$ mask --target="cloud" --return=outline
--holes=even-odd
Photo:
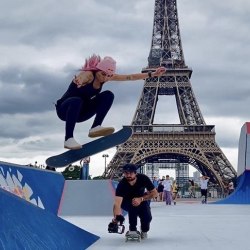
[[[1,13],[0,20],[0,51],[2,60],[0,62],[0,117],[1,159],[12,159],[20,162],[37,159],[42,160],[51,155],[61,151],[64,137],[64,123],[57,118],[53,104],[66,90],[71,80],[83,63],[85,58],[95,52],[101,56],[110,55],[116,59],[119,73],[133,73],[140,72],[147,64],[152,36],[154,1],[136,0],[116,0],[111,2],[107,0],[75,0],[69,1],[63,0],[59,3],[51,0],[37,1],[27,0],[23,2],[13,0],[0,2]],[[226,149],[228,159],[233,155],[232,161],[236,161],[237,144],[240,128],[249,118],[250,86],[249,82],[250,54],[250,35],[248,26],[250,17],[250,2],[246,0],[234,1],[230,0],[225,3],[218,1],[183,0],[177,2],[182,43],[186,64],[194,70],[191,79],[192,87],[202,113],[207,124],[214,124],[216,128],[216,139],[221,147]],[[103,89],[111,89],[115,94],[114,104],[104,122],[105,125],[113,125],[118,129],[131,123],[143,86],[143,81],[136,82],[108,83]],[[92,123],[93,119],[83,124],[77,124],[75,133],[78,140],[84,143],[88,141],[87,132]],[[156,111],[164,116],[166,111],[160,106]],[[91,161],[97,169],[101,159]],[[168,109],[166,116],[173,116]]]

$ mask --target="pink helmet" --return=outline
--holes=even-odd
[[[107,56],[102,59],[100,59],[102,58],[98,55],[93,54],[92,56],[85,60],[85,64],[82,68],[83,71],[94,71],[99,70],[103,71],[107,74],[109,75],[113,75],[115,73],[116,69],[116,61],[112,58]]]
[[[100,70],[105,72],[105,73],[109,75],[113,75],[115,73],[116,69],[116,61],[112,58],[107,56],[103,58],[96,66],[96,68]]]

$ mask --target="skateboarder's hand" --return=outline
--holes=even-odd
[[[159,76],[163,75],[166,71],[166,68],[164,67],[158,67],[154,73],[151,75],[155,76]]]

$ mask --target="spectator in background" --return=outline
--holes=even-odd
[[[172,197],[172,182],[169,177],[169,175],[166,175],[166,179],[163,181],[164,189],[165,190],[163,190],[166,203],[166,205],[171,205]]]
[[[158,196],[158,201],[162,202],[163,200],[163,192],[164,186],[162,181],[159,181],[158,188],[157,186]]]
[[[56,171],[56,169],[54,167],[46,166],[46,168],[44,169],[52,171]]]
[[[234,192],[234,184],[232,180],[228,185],[228,195],[229,195]]]
[[[193,180],[189,179],[189,184],[190,184],[189,188],[190,198],[193,198],[191,197],[196,198],[195,193],[195,185]]]
[[[177,185],[176,181],[173,181],[172,190],[172,199],[174,203],[175,206],[176,204],[176,200],[178,192],[178,188],[179,189]]]
[[[208,182],[210,178],[206,176],[202,176],[201,178],[200,176],[200,182],[201,192],[201,196],[204,196],[204,201],[203,199],[202,203],[207,203],[207,196]]]
[[[153,177],[153,181],[152,181],[154,186],[155,186],[156,189],[158,185],[158,181],[156,177]]]
[[[157,191],[158,185],[158,181],[156,177],[153,177],[153,181],[152,181],[154,186],[156,189]],[[154,201],[157,201],[158,197],[158,196],[154,198]]]

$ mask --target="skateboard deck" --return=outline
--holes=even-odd
[[[119,131],[107,136],[103,137],[100,138],[90,142],[83,145],[81,149],[73,150],[69,150],[61,154],[50,157],[46,160],[46,162],[47,166],[52,167],[58,168],[65,167],[77,161],[79,161],[84,158],[90,156],[108,149],[123,143],[128,140],[128,139],[132,134],[132,129],[129,127],[123,127],[123,129],[119,130]]]

